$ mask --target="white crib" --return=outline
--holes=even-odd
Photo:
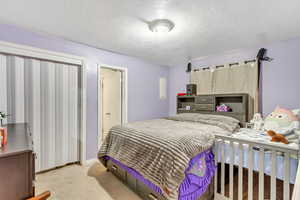
[[[214,200],[233,200],[234,192],[238,192],[238,199],[243,200],[243,173],[244,163],[247,162],[248,176],[248,200],[253,200],[253,191],[254,153],[257,155],[259,160],[258,165],[258,184],[259,182],[258,191],[258,199],[263,200],[264,198],[265,157],[266,150],[270,153],[271,166],[270,179],[270,200],[276,200],[276,190],[277,168],[279,165],[277,158],[278,154],[281,153],[283,157],[283,163],[280,163],[283,168],[283,200],[290,200],[290,159],[292,155],[298,165],[298,166],[300,153],[298,148],[294,148],[287,146],[279,146],[275,144],[274,145],[240,139],[227,136],[216,136],[215,147],[215,160],[216,164],[220,163],[221,167],[220,172],[220,183],[218,183],[218,169],[216,172],[214,183]],[[229,159],[229,196],[225,194],[225,145],[231,147],[232,151],[230,151]],[[300,200],[300,168],[299,166],[295,181],[294,190],[292,197],[293,200]],[[234,178],[234,166],[238,166],[238,188],[234,188],[233,180]],[[235,153],[238,153],[238,163],[235,163]],[[247,153],[248,163],[245,159],[245,154],[243,153]],[[218,185],[220,186],[220,190],[218,192]],[[239,150],[236,152],[236,147]]]

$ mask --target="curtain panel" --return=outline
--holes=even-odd
[[[79,95],[80,81],[80,70],[78,66],[58,63],[16,56],[0,54],[0,110],[9,114],[8,120],[4,123],[27,123],[32,134],[34,143],[33,147],[36,154],[36,170],[37,172],[79,161],[79,141],[80,119],[80,99]]]
[[[197,71],[192,71],[191,76],[191,83],[196,84],[197,86],[197,95],[206,94],[215,94],[238,93],[245,93],[249,94],[249,119],[251,119],[254,113],[259,112],[258,79],[259,79],[258,72],[259,74],[258,66],[258,62],[252,62],[244,63],[245,62],[234,65],[225,65],[222,67],[211,67],[208,69],[200,69]]]

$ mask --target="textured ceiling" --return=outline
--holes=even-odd
[[[44,32],[82,43],[124,54],[138,57],[159,64],[173,66],[185,63],[189,59],[235,49],[261,45],[274,41],[290,39],[300,36],[300,0],[295,0],[1,0],[0,13],[0,21],[5,22]],[[168,18],[176,24],[172,32],[165,34],[151,33],[145,23],[158,18]]]

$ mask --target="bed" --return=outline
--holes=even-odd
[[[232,136],[248,119],[248,96],[244,94],[227,94],[225,95],[207,95],[178,98],[177,111],[182,114],[173,117],[136,122],[114,127],[110,131],[99,151],[98,156],[101,162],[115,175],[145,200],[192,200],[221,199],[245,199],[245,195],[251,200],[255,192],[259,191],[258,199],[264,199],[264,186],[267,181],[266,175],[270,175],[270,199],[276,199],[276,180],[283,180],[283,196],[285,200],[290,199],[291,185],[295,182],[299,149],[285,146],[282,147],[260,141],[256,141]],[[217,104],[225,102],[233,108],[231,113],[215,112]],[[232,187],[236,178],[238,187]],[[272,167],[265,167],[269,162]],[[285,171],[279,170],[284,165]],[[256,184],[256,178],[260,184]],[[258,190],[254,188],[259,185]],[[256,177],[256,170],[259,174]],[[247,191],[243,187],[247,187]]]
[[[228,135],[238,127],[238,121],[225,116],[220,116],[191,114],[189,115],[180,115],[164,119],[157,119],[130,123],[122,126],[114,126],[111,130],[100,150],[99,155],[102,161],[110,161],[117,165],[128,172],[136,178],[141,180],[153,189],[159,194],[169,199],[189,199],[185,196],[201,196],[209,185],[214,175],[215,168],[212,150],[212,146],[214,142],[214,135]],[[193,185],[189,181],[195,182],[199,187],[192,195],[189,191]],[[145,180],[149,180],[154,184],[148,183]],[[145,179],[144,181],[139,175]]]
[[[144,199],[179,199],[183,200],[194,199],[207,199],[213,197],[212,188],[213,184],[210,184],[215,172],[215,168],[212,150],[215,135],[229,135],[237,129],[242,119],[246,119],[247,115],[247,108],[246,106],[247,98],[246,94],[223,95],[207,95],[194,97],[195,105],[186,112],[205,113],[205,115],[181,115],[173,117],[131,123],[121,126],[117,126],[112,128],[109,135],[105,140],[99,152],[100,161],[111,171],[140,195]],[[215,112],[216,99],[220,97],[234,101],[232,106],[239,109],[235,118],[219,113]],[[182,103],[178,102],[178,106],[182,114],[186,102],[184,98],[180,97]],[[191,106],[191,99],[188,100]],[[236,114],[233,111],[231,115]]]

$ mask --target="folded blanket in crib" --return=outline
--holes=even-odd
[[[289,144],[285,144],[271,141],[271,137],[264,131],[260,131],[253,129],[241,128],[239,131],[232,134],[232,137],[248,140],[252,141],[256,141],[266,143],[275,144],[281,146],[287,146],[295,148],[299,148],[299,132],[295,131],[296,132],[292,135],[290,135],[288,139],[290,143]]]

